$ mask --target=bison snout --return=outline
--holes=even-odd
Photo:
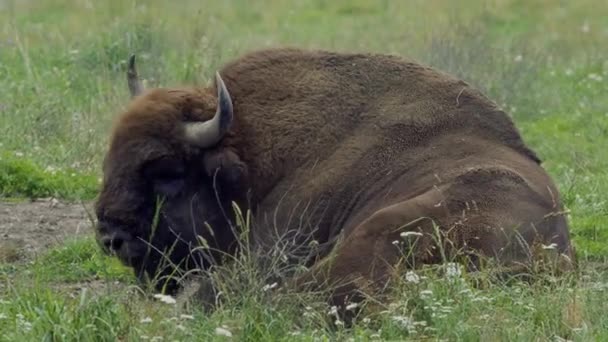
[[[100,242],[105,250],[115,252],[120,250],[123,245],[125,241],[125,237],[118,234],[114,234],[111,236],[106,235],[100,238]]]
[[[112,253],[116,254],[120,256],[130,250],[134,242],[134,238],[132,234],[130,234],[123,230],[119,229],[109,229],[108,230],[106,226],[105,229],[100,229],[98,237],[98,241],[102,249],[107,253]]]

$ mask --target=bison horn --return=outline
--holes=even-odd
[[[131,97],[139,96],[143,91],[144,88],[142,83],[140,81],[136,70],[135,63],[135,55],[133,54],[129,57],[128,63],[127,78],[128,86],[130,91]]]
[[[186,140],[195,145],[202,148],[210,147],[220,141],[229,129],[233,120],[233,107],[231,97],[219,73],[216,71],[217,101],[217,111],[212,119],[204,122],[188,123],[185,124],[185,134]]]

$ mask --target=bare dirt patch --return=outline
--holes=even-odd
[[[93,232],[93,227],[88,215],[92,213],[92,207],[90,203],[66,203],[53,199],[40,199],[32,201],[19,201],[11,202],[0,199],[0,261],[13,262],[24,258],[28,259],[53,246],[60,244],[67,239],[83,236],[91,236]]]

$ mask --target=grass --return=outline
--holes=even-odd
[[[449,281],[431,273],[417,284],[405,281],[393,304],[358,320],[352,329],[329,329],[333,320],[321,303],[311,299],[309,310],[295,305],[293,297],[269,296],[262,289],[265,284],[248,267],[236,271],[247,275],[249,288],[236,288],[221,309],[209,315],[195,309],[183,318],[177,306],[156,302],[133,288],[132,275],[114,260],[101,255],[91,238],[72,241],[29,262],[15,262],[14,251],[0,251],[0,340],[103,340],[184,339],[225,340],[215,329],[224,326],[239,340],[288,340],[441,338],[451,340],[546,340],[558,337],[575,340],[604,340],[608,329],[604,303],[608,298],[606,260],[608,253],[608,202],[608,96],[608,44],[608,11],[599,0],[561,2],[508,0],[444,2],[392,1],[277,1],[249,2],[234,0],[219,2],[107,1],[103,2],[68,0],[22,1],[0,1],[0,197],[54,197],[89,200],[95,196],[107,134],[115,114],[127,103],[128,94],[124,73],[125,60],[132,51],[139,55],[138,69],[149,85],[205,84],[216,69],[228,60],[254,48],[283,45],[350,51],[373,51],[409,56],[456,75],[477,86],[511,114],[527,142],[539,155],[558,185],[570,214],[573,237],[582,266],[580,278],[555,279],[545,276],[533,284],[493,284],[476,289],[466,275],[457,281]]]

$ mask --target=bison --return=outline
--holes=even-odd
[[[321,284],[335,286],[329,300],[339,306],[362,291],[378,291],[394,276],[407,248],[408,266],[440,263],[449,255],[461,255],[468,269],[476,269],[488,258],[507,268],[530,264],[535,260],[534,246],[550,246],[566,260],[574,260],[569,230],[559,192],[535,153],[525,144],[509,116],[487,97],[464,81],[408,59],[384,54],[342,53],[291,48],[279,48],[253,51],[225,65],[216,75],[213,86],[143,89],[135,69],[134,55],[129,59],[128,78],[132,99],[125,111],[117,118],[103,163],[103,183],[96,203],[97,239],[104,250],[113,253],[133,269],[139,279],[159,279],[179,270],[207,269],[222,260],[221,255],[235,255],[239,250],[236,207],[251,213],[248,244],[262,255],[278,238],[318,242],[316,250],[301,254],[308,269],[289,280],[298,288],[311,288]],[[180,285],[171,282],[165,291],[174,291]],[[414,244],[399,243],[414,237]],[[444,240],[437,241],[438,231]]]

